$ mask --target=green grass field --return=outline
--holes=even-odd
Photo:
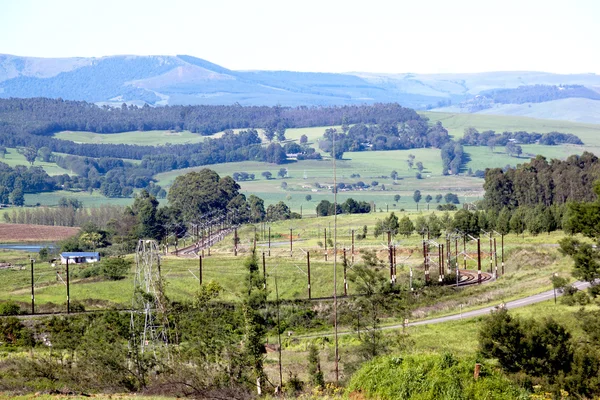
[[[38,203],[43,206],[54,206],[58,205],[60,199],[64,197],[70,198],[74,198],[83,202],[84,207],[96,207],[106,205],[129,205],[133,203],[133,198],[108,198],[101,195],[98,191],[94,191],[91,195],[86,191],[59,190],[59,191],[38,193],[32,194],[25,194],[25,204],[28,206],[34,206]]]
[[[10,167],[14,167],[18,165],[23,165],[29,167],[30,165],[22,154],[18,153],[16,148],[7,148],[7,153],[4,158],[0,158],[0,162],[7,163]],[[34,164],[34,166],[40,166],[50,175],[55,175],[70,174],[70,171],[64,169],[53,163],[44,162],[39,159],[37,159]]]
[[[111,134],[100,134],[92,132],[80,131],[63,131],[55,134],[54,137],[65,140],[70,140],[79,143],[112,144],[154,145],[165,145],[166,143],[175,144],[185,144],[202,142],[208,136],[204,136],[187,131],[180,132],[156,130],[157,131],[134,131]],[[219,137],[222,133],[209,136],[212,137]]]
[[[265,252],[269,287],[273,287],[275,275],[279,277],[280,297],[286,299],[307,298],[306,251],[311,253],[311,284],[313,297],[323,297],[332,295],[333,254],[330,247],[326,261],[323,245],[325,227],[332,236],[333,217],[274,222],[271,226],[271,256],[268,256],[268,239],[261,225],[257,225],[258,253]],[[436,306],[414,315],[419,318],[455,312],[460,303],[468,310],[493,301],[505,301],[550,288],[549,276],[555,272],[568,277],[570,261],[559,255],[554,245],[562,236],[562,232],[550,235],[517,237],[509,234],[505,239],[506,275],[497,281],[477,287],[469,287],[448,295]],[[232,234],[212,248],[210,258],[207,251],[203,263],[203,282],[215,280],[225,288],[223,299],[235,301],[239,298],[246,273],[243,264],[251,249],[254,227],[247,225],[239,230],[240,244],[237,258],[233,253]],[[79,279],[77,273],[81,266],[71,266],[71,297],[73,302],[80,302],[90,309],[111,305],[125,307],[130,303],[133,287],[133,271],[126,279],[115,281],[100,280],[96,278]],[[359,261],[359,249],[376,250],[383,261],[386,257],[385,238],[372,236],[375,222],[388,214],[375,213],[364,215],[343,215],[338,218],[338,293],[343,293],[343,281],[342,248],[346,248],[348,260],[352,266],[351,245],[351,231],[361,232],[363,225],[368,225],[368,237],[363,240],[355,240],[355,262]],[[161,263],[167,294],[173,300],[180,301],[190,299],[198,287],[198,258],[164,256]],[[30,280],[28,262],[30,255],[23,252],[21,262],[15,252],[0,252],[0,261],[23,266],[0,270],[0,300],[10,299],[28,304]],[[65,302],[65,286],[57,275],[57,270],[64,277],[64,266],[53,267],[47,263],[36,263],[36,300],[40,306],[47,304],[50,310],[56,310]],[[415,282],[422,281],[421,236],[413,235],[408,238],[400,237],[393,239],[399,249],[397,256],[399,283],[407,286],[410,266],[415,269]],[[293,250],[290,257],[289,236],[290,228],[293,233]],[[482,265],[484,270],[489,269],[489,259],[485,255]],[[476,269],[476,261],[467,261],[468,269]],[[180,241],[180,248],[192,242],[191,238],[186,242]],[[487,252],[487,242],[483,239],[482,251]],[[420,214],[408,213],[413,219]],[[349,293],[356,293],[350,284]],[[475,251],[472,243],[468,251]],[[437,272],[431,272],[435,280]],[[271,290],[270,299],[275,296]]]
[[[431,124],[441,120],[443,125],[455,138],[459,138],[463,136],[465,128],[474,127],[480,131],[489,130],[493,130],[497,133],[501,133],[505,131],[521,131],[544,133],[555,131],[567,133],[572,133],[580,137],[583,142],[587,144],[600,144],[600,125],[596,124],[592,124],[578,123],[567,121],[536,119],[527,117],[495,115],[449,113],[427,112],[419,112],[420,114],[429,118]]]

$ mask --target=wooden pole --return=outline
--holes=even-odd
[[[494,275],[497,279],[498,274],[498,270],[497,255],[497,246],[496,239],[495,237],[493,242],[494,248],[494,264],[495,268],[494,271]]]
[[[70,290],[69,271],[69,259],[67,256],[66,263],[66,278],[67,298],[67,314],[71,313],[70,312]]]
[[[480,240],[478,237],[477,242],[477,249],[478,255],[477,253],[478,271],[478,282],[480,285],[481,281],[481,261],[480,244]]]
[[[352,231],[351,248],[351,262],[354,263],[355,259],[354,260],[355,244],[355,232],[353,228]]]
[[[423,247],[424,263],[425,281],[427,285],[429,282],[429,271],[427,259],[428,250],[427,247],[427,243],[424,239],[423,242]]]
[[[234,256],[237,256],[238,254],[238,237],[237,228],[235,228],[234,231]]]
[[[440,244],[441,248],[441,252],[440,269],[440,282],[443,281],[444,277],[444,267],[445,261],[444,248],[444,244]]]
[[[325,260],[326,262],[328,258],[327,249],[327,228],[324,228],[324,244],[325,256]]]
[[[268,230],[268,256],[271,256],[271,228],[269,225]]]
[[[35,303],[34,284],[34,259],[30,259],[31,263],[31,315],[35,314]]]
[[[493,243],[492,232],[490,232],[489,249],[489,253],[490,261],[489,259],[490,265],[490,274],[493,273]]]
[[[266,284],[267,280],[266,267],[265,252],[262,252],[262,258],[263,274],[263,278],[264,280],[263,285],[263,289],[267,290],[266,289]]]
[[[203,275],[202,277],[203,272],[202,257],[203,256],[199,255],[199,284],[202,285],[203,281]]]
[[[390,245],[388,245],[388,257],[390,268],[390,282],[393,286],[394,282],[394,278],[393,269],[394,271],[393,262],[393,257],[392,252],[393,254],[392,246]]]
[[[501,237],[501,261],[502,275],[506,274],[505,273],[504,254],[504,234],[502,234]]]
[[[347,263],[346,252],[346,248],[344,248],[343,251],[343,270],[344,290],[344,296],[347,296],[347,291],[348,287],[347,280]]]
[[[308,288],[308,298],[310,299],[312,298],[311,293],[311,279],[310,260],[310,252],[307,251],[307,266]]]
[[[293,239],[292,241],[293,235],[293,231],[290,227],[290,257],[294,256],[293,255]]]

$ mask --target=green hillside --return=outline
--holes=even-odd
[[[134,131],[111,134],[102,134],[91,132],[80,131],[76,132],[72,131],[62,131],[53,136],[59,139],[68,140],[78,143],[109,144],[155,145],[164,145],[168,143],[175,144],[182,144],[202,142],[206,137],[198,134],[192,133],[188,131],[177,132],[171,131],[160,131]],[[212,137],[217,137],[221,135],[217,134]]]

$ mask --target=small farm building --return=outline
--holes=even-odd
[[[68,259],[70,264],[92,263],[100,261],[100,256],[98,252],[65,252],[60,254],[61,264],[66,264]]]

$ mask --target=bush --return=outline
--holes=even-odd
[[[373,399],[418,399],[422,400],[431,399],[494,399],[501,400],[528,399],[528,394],[509,380],[483,364],[478,381],[473,379],[473,367],[475,363],[475,359],[457,359],[450,354],[438,355],[427,355],[417,354],[404,357],[394,357],[388,356],[374,359],[361,367],[352,377],[346,391],[352,399],[352,393],[359,392],[361,396],[356,398]]]
[[[0,315],[4,316],[8,316],[19,315],[21,312],[20,307],[18,304],[13,301],[9,301],[1,303],[0,304]]]
[[[107,279],[112,280],[116,280],[123,279],[131,269],[132,262],[121,257],[111,257],[103,260],[100,265],[100,270],[102,275]]]
[[[5,346],[33,346],[35,342],[34,341],[32,332],[23,325],[20,320],[13,316],[0,319],[0,342]]]

